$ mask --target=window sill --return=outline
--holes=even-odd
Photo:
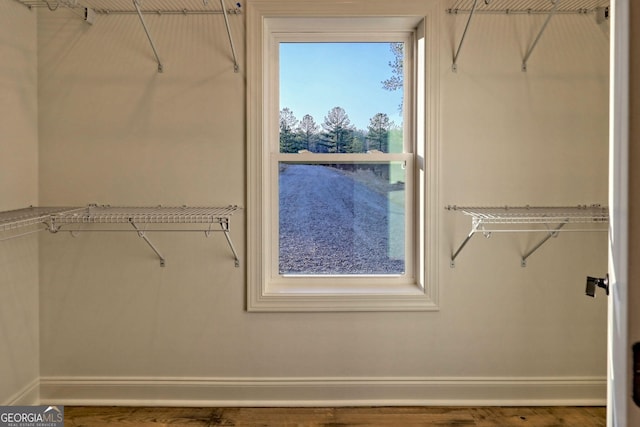
[[[388,287],[330,287],[324,286],[323,289],[313,290],[312,288],[287,285],[271,285],[268,291],[264,291],[259,295],[249,295],[247,311],[252,312],[317,312],[370,311],[374,312],[425,311],[438,311],[439,307],[422,288],[413,284]]]

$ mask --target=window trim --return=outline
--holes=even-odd
[[[326,277],[305,277],[303,286],[300,281],[280,281],[271,276],[271,254],[266,250],[272,240],[271,227],[264,225],[272,222],[274,213],[270,211],[270,198],[264,191],[265,179],[274,161],[270,148],[264,142],[269,136],[265,132],[274,131],[264,127],[267,122],[277,123],[278,108],[267,104],[279,96],[277,84],[267,81],[275,72],[267,55],[275,34],[289,32],[324,32],[354,34],[365,32],[380,33],[406,32],[409,28],[424,27],[424,16],[372,17],[339,16],[328,18],[324,14],[322,19],[297,15],[285,17],[282,11],[291,8],[291,2],[275,1],[252,1],[247,6],[248,81],[247,86],[248,145],[247,150],[248,183],[247,224],[248,241],[247,266],[247,311],[421,311],[438,309],[437,275],[436,266],[437,255],[436,214],[433,202],[436,198],[435,191],[436,156],[428,156],[428,164],[424,160],[427,149],[435,153],[432,135],[411,135],[424,145],[411,155],[415,162],[415,171],[422,170],[420,179],[414,179],[416,204],[427,206],[414,209],[416,240],[423,249],[416,248],[415,254],[421,256],[415,260],[417,277],[406,276],[410,280],[389,282],[386,277],[350,277],[349,282],[357,285],[347,287],[336,285],[336,281]],[[434,118],[427,118],[423,107],[420,115],[430,126],[412,126],[412,133],[435,126]],[[425,71],[431,92],[435,84],[429,79],[436,74],[429,57]],[[435,97],[423,98],[430,104],[426,111],[433,110]],[[321,164],[326,155],[316,155]],[[422,87],[415,81],[414,88]],[[428,219],[420,222],[420,217]]]

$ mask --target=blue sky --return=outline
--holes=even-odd
[[[298,121],[306,114],[311,114],[320,127],[328,111],[339,105],[345,110],[354,126],[365,131],[371,118],[378,113],[386,113],[392,121],[399,125],[402,121],[398,108],[402,100],[401,90],[391,91],[382,89],[382,81],[392,77],[392,71],[388,64],[395,59],[388,43],[280,43],[280,109],[287,107],[292,110]]]

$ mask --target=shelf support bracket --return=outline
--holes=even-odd
[[[553,6],[533,43],[529,49],[526,53],[523,60],[521,70],[526,73],[527,70],[527,63],[529,58],[547,27],[551,19],[556,13],[559,4],[561,0],[552,0]]]
[[[478,228],[480,224],[480,222],[474,220],[473,223],[472,229],[464,240],[460,245],[456,251],[452,254],[450,262],[450,266],[451,268],[455,268],[455,260],[458,255],[478,230]]]
[[[475,12],[478,0],[474,0],[474,2],[468,19],[463,32],[460,42],[456,51],[454,55],[452,67],[452,72],[457,72],[457,61],[463,44],[472,18]]]
[[[222,10],[226,27],[233,59],[234,67],[234,72],[237,73],[239,72],[239,66],[237,60],[236,52],[232,36],[229,22],[226,8],[225,7],[224,0],[220,0],[220,3]]]
[[[230,232],[228,220],[223,222],[220,222],[220,225],[230,248],[233,254],[235,261],[235,267],[239,267],[240,265],[240,261],[236,250],[233,244],[230,236]]]
[[[530,256],[552,237],[557,237],[561,228],[565,225],[565,223],[561,223],[554,229],[550,231],[547,235],[522,257],[521,262],[521,267],[527,267],[526,259]]]
[[[158,64],[158,72],[161,73],[163,72],[163,65],[160,59],[156,48],[153,40],[149,32],[144,19],[139,5],[138,0],[132,0],[135,8],[140,20],[147,37],[151,46],[157,62]]]
[[[148,238],[143,230],[140,230],[139,228],[134,222],[130,221],[130,223],[137,232],[139,237],[143,239],[156,254],[159,257],[160,261],[160,265],[161,267],[165,267],[165,259],[159,251]]]

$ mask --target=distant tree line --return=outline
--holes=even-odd
[[[285,106],[280,112],[279,124],[280,130],[280,153],[297,153],[305,150],[316,153],[362,153],[375,150],[383,152],[402,152],[402,129],[389,119],[388,115],[384,113],[378,113],[371,117],[366,130],[358,129],[352,125],[347,113],[342,107],[336,106],[329,111],[319,126],[311,115],[305,114],[299,121],[291,109]],[[383,89],[390,91],[402,90],[404,85],[404,42],[391,42],[389,46],[394,59],[388,63],[391,70],[391,77],[381,82]],[[398,108],[402,112],[402,101]]]
[[[378,113],[370,118],[368,126],[366,130],[357,129],[351,122],[348,115],[342,107],[337,106],[331,109],[324,118],[323,122],[319,126],[311,115],[307,114],[298,120],[291,109],[285,107],[280,112],[280,153],[297,153],[303,151],[318,153],[362,153],[377,150],[383,152],[390,152],[390,147],[396,144],[402,144],[402,132],[400,127],[390,120],[386,113]]]

